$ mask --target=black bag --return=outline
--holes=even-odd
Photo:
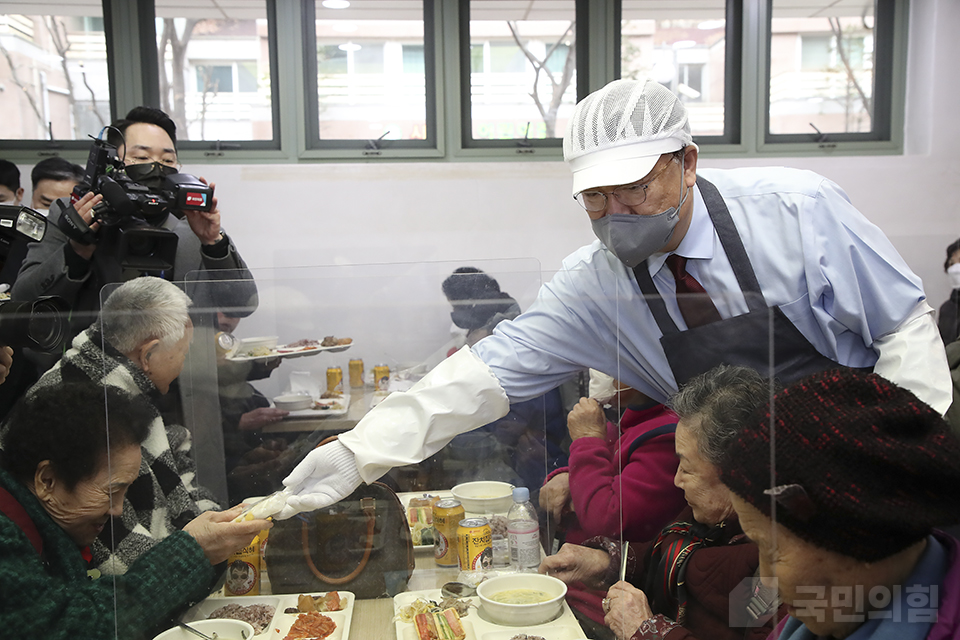
[[[273,593],[303,593],[342,590],[351,592],[359,599],[391,597],[405,590],[415,565],[412,538],[403,507],[395,492],[383,483],[372,483],[360,487],[349,496],[334,505],[275,523],[269,534],[265,555],[268,573]]]

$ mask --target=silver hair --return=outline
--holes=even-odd
[[[776,386],[751,368],[721,364],[707,372],[695,377],[683,386],[670,402],[671,407],[697,440],[699,453],[714,466],[720,464],[726,446],[740,431],[755,412],[768,401],[776,390]]]
[[[192,302],[188,296],[174,284],[160,278],[145,276],[128,281],[112,292],[103,304],[100,315],[104,339],[121,353],[129,353],[148,340],[159,339],[161,347],[168,348],[183,338],[187,324],[190,319],[188,309]]]

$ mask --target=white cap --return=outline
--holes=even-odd
[[[662,154],[676,151],[693,141],[685,107],[675,94],[663,85],[651,80],[623,80],[614,81],[583,99],[576,107],[563,142],[564,158],[573,172],[573,193],[600,186],[627,184],[641,179],[650,172]]]

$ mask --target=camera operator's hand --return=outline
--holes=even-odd
[[[13,349],[8,346],[0,347],[0,385],[4,382],[9,374],[13,361]]]
[[[218,207],[218,201],[215,195],[212,198],[212,209],[208,212],[193,210],[186,210],[185,215],[192,230],[203,245],[213,245],[221,239],[220,214]],[[215,183],[209,183],[203,176],[198,179],[210,188],[215,190]]]
[[[96,232],[100,227],[99,223],[91,223],[94,217],[93,208],[103,200],[102,195],[89,192],[80,199],[76,204],[72,205],[77,212],[86,224],[90,226],[91,231]],[[72,239],[69,241],[72,248],[75,253],[86,260],[91,260],[96,248],[96,244],[85,245]]]

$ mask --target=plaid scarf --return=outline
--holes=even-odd
[[[191,454],[191,435],[182,425],[166,423],[157,409],[147,437],[141,446],[142,459],[139,476],[127,491],[121,516],[112,520],[91,547],[94,565],[104,574],[123,574],[134,561],[164,538],[206,510],[221,508],[212,494],[195,485],[196,466]],[[55,366],[43,375],[29,393],[39,388],[58,385],[66,381],[88,379],[99,385],[116,387],[132,395],[147,397],[154,409],[160,395],[154,384],[136,364],[104,341],[99,321],[73,339],[71,348]]]
[[[652,610],[670,617],[680,625],[684,624],[687,602],[687,594],[685,586],[685,577],[687,562],[694,551],[703,546],[713,546],[721,542],[721,537],[725,532],[725,522],[710,526],[695,522],[687,522],[677,521],[662,530],[650,551],[647,567],[654,570],[647,570],[647,580],[644,590],[648,595],[652,595]]]

